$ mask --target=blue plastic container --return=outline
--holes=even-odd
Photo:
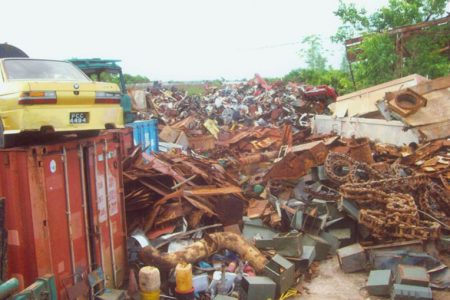
[[[157,153],[159,150],[158,124],[156,119],[149,120],[137,121],[128,124],[125,126],[133,128],[133,138],[135,146],[140,145],[144,149],[146,153],[150,154],[152,152]]]

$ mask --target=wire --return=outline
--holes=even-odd
[[[280,296],[279,300],[285,300],[291,297],[293,297],[299,294],[299,293],[296,289],[292,288],[288,290]]]

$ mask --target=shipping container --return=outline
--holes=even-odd
[[[42,145],[0,150],[0,197],[5,197],[5,226],[8,237],[7,256],[7,277],[15,277],[20,280],[22,287],[30,285],[39,276],[49,273],[54,273],[59,297],[66,300],[68,289],[95,268],[103,267],[107,287],[117,288],[122,285],[126,271],[126,233],[121,161],[123,151],[127,151],[131,140],[129,129],[107,132],[93,138],[65,140]]]

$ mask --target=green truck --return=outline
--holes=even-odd
[[[79,68],[87,75],[92,79],[98,81],[106,81],[109,79],[114,80],[119,86],[121,90],[121,105],[124,112],[124,122],[129,123],[133,122],[136,118],[136,114],[132,111],[131,98],[128,93],[127,90],[123,73],[121,68],[118,64],[121,60],[107,59],[93,58],[87,59],[73,58],[68,60]]]

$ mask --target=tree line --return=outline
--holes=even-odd
[[[293,70],[282,79],[286,81],[296,81],[305,82],[316,85],[321,84],[327,84],[333,86],[340,95],[414,73],[433,78],[450,75],[450,22],[434,26],[425,27],[419,31],[403,33],[393,29],[404,26],[428,22],[448,16],[446,10],[447,0],[389,0],[388,4],[371,14],[352,3],[348,4],[340,1],[338,9],[333,13],[340,18],[342,24],[332,38],[334,43],[343,43],[351,38],[362,37],[355,47],[350,47],[338,70],[327,65],[327,60],[320,38],[314,35],[306,37],[303,41],[304,47],[300,54],[305,58],[306,67]],[[351,68],[347,58],[352,57]]]

